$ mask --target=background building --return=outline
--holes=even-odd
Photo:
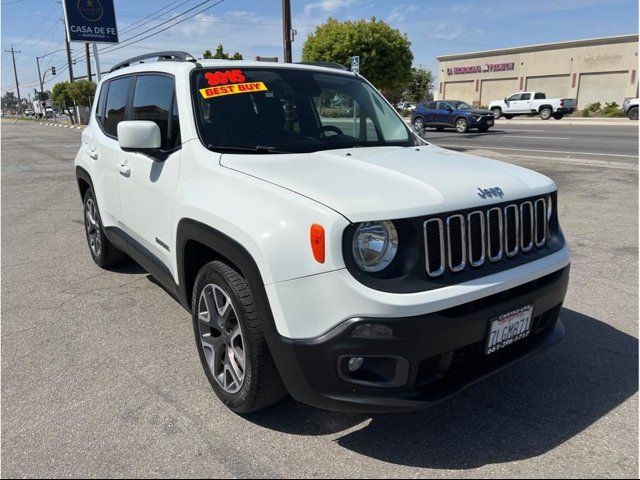
[[[436,99],[456,99],[486,106],[492,100],[502,99],[516,91],[529,90],[546,92],[547,97],[578,98],[578,109],[594,102],[617,102],[620,106],[626,98],[638,97],[638,34],[563,42],[443,56],[438,58],[440,68],[438,89],[436,93]]]

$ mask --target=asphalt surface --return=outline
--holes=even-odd
[[[579,165],[562,160],[512,158],[483,148],[483,153],[538,170],[553,178],[559,186],[559,213],[573,253],[572,277],[562,316],[568,335],[561,344],[506,371],[429,410],[416,413],[373,416],[328,413],[288,401],[247,418],[232,414],[214,397],[200,367],[188,313],[132,262],[115,271],[100,270],[91,260],[83,233],[82,213],[72,165],[81,135],[78,131],[23,123],[13,126],[2,123],[2,407],[2,477],[321,477],[607,477],[638,478],[638,281],[638,175],[632,166]]]
[[[480,149],[488,148],[500,153],[518,155],[559,157],[579,159],[590,158],[635,164],[638,164],[638,135],[637,122],[631,122],[620,125],[567,125],[564,119],[559,121],[553,120],[542,122],[538,125],[520,125],[515,121],[500,121],[485,134],[473,130],[463,135],[457,133],[452,128],[439,133],[432,129],[427,129],[424,138],[441,146],[457,150]]]

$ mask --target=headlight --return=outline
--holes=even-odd
[[[355,261],[359,268],[367,272],[378,272],[384,269],[393,261],[398,249],[398,234],[392,222],[388,221],[378,221],[374,222],[365,222],[360,224],[356,230],[353,241],[353,254]]]

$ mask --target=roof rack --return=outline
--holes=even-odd
[[[310,61],[306,62],[295,62],[295,63],[303,65],[307,65],[323,67],[327,68],[340,69],[338,70],[348,71],[347,67],[343,65],[333,62]]]
[[[159,61],[169,61],[192,62],[196,62],[196,58],[187,52],[179,51],[164,51],[160,52],[155,52],[133,57],[115,65],[110,69],[110,73],[121,68],[129,66],[133,63],[140,62],[141,64],[145,60],[155,58]]]

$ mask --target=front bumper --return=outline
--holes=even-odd
[[[395,411],[408,411],[428,407],[501,370],[507,366],[557,344],[564,337],[564,328],[558,317],[567,288],[569,276],[569,265],[549,274],[505,291],[436,312],[404,318],[360,318],[345,322],[320,337],[306,340],[292,340],[277,335],[269,339],[271,350],[283,380],[291,395],[300,402],[328,410],[372,413]],[[374,387],[349,383],[338,371],[338,364],[346,356],[403,358],[399,368],[407,370],[402,373],[402,386]],[[490,356],[483,354],[489,319],[525,305],[534,305],[533,319],[530,336]],[[363,323],[389,325],[393,331],[393,336],[386,338],[357,338],[352,335],[354,328]]]
[[[495,118],[492,114],[491,116],[484,116],[477,120],[471,116],[469,125],[471,128],[484,127],[490,127],[494,126],[495,122]]]

